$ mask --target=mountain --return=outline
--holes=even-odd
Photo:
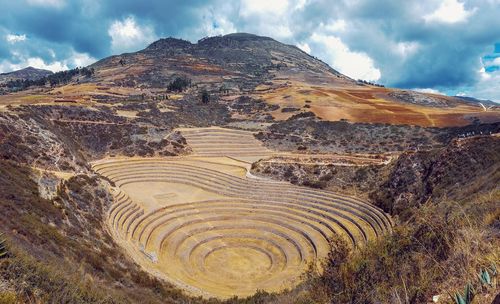
[[[294,46],[281,43],[271,38],[243,33],[236,33],[223,36],[209,37],[200,40],[196,43],[174,38],[160,39],[141,51],[107,57],[89,66],[93,73],[92,78],[77,72],[71,81],[73,88],[53,90],[61,99],[81,102],[94,98],[105,98],[111,94],[115,96],[142,96],[149,99],[167,95],[175,80],[184,80],[186,86],[176,89],[178,97],[196,99],[202,90],[230,108],[232,117],[250,120],[269,120],[283,121],[299,113],[311,113],[326,121],[348,121],[354,123],[386,123],[396,125],[416,125],[426,127],[438,127],[461,126],[479,122],[491,123],[499,121],[499,108],[484,107],[480,104],[462,98],[387,88],[365,82],[356,81],[338,72],[325,63]],[[242,107],[238,103],[243,96],[251,99],[250,105],[255,106],[254,100],[263,101],[263,108],[256,113],[243,113],[235,108]],[[40,100],[51,100],[40,95]],[[29,102],[37,102],[36,98]]]
[[[473,97],[467,96],[455,96],[453,97],[457,98],[474,103],[480,103],[484,105],[485,106],[499,107],[500,105],[496,102],[489,100],[478,99]]]
[[[232,100],[235,96],[247,95],[255,99],[261,99],[272,106],[272,110],[262,113],[278,120],[284,120],[299,112],[312,112],[323,119],[332,121],[345,120],[354,122],[404,124],[427,126],[453,126],[469,124],[477,120],[488,122],[498,121],[498,112],[487,112],[478,104],[472,103],[460,98],[402,90],[392,89],[355,81],[333,69],[325,63],[311,56],[294,46],[283,44],[271,38],[241,33],[201,39],[196,43],[173,38],[160,39],[141,51],[106,58],[92,65],[96,70],[95,80],[112,86],[139,87],[154,94],[155,89],[163,89],[178,76],[187,76],[196,87],[202,87],[217,94],[224,91],[226,96],[222,96],[221,100]]]
[[[118,72],[122,75],[121,79],[113,78],[114,83],[129,85],[153,87],[164,87],[177,75],[188,75],[194,82],[217,89],[222,85],[235,92],[252,92],[256,87],[274,79],[279,74],[293,73],[298,76],[309,77],[318,82],[335,80],[340,83],[355,83],[347,77],[342,75],[321,61],[312,57],[294,46],[283,44],[267,37],[263,37],[250,34],[239,33],[201,39],[197,43],[193,44],[188,41],[172,38],[160,39],[139,52],[110,57],[102,60],[92,65],[98,71],[97,79],[106,80],[109,75]]]
[[[0,76],[0,83],[9,82],[7,81],[16,80],[36,80],[44,77],[49,75],[53,73],[52,71],[42,69],[38,69],[30,66],[26,68],[19,70],[6,73],[1,73]]]

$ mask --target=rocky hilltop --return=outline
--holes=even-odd
[[[107,71],[112,70],[115,75],[119,72],[122,78],[112,80],[117,84],[133,86],[158,87],[165,87],[176,76],[182,75],[189,76],[195,82],[200,85],[208,86],[214,90],[222,88],[240,93],[245,92],[252,92],[257,86],[273,79],[277,74],[298,73],[304,73],[311,77],[333,77],[336,81],[354,84],[352,80],[334,70],[326,64],[302,51],[294,46],[283,44],[271,38],[242,33],[200,39],[197,43],[193,44],[188,41],[172,38],[161,39],[153,43],[143,50],[136,53],[124,54],[107,58],[91,65],[97,69],[96,79],[106,81],[108,76]]]

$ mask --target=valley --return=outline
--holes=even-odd
[[[434,295],[445,295],[477,277],[477,272],[497,263],[499,254],[500,106],[477,100],[392,88],[349,78],[296,47],[267,37],[239,33],[205,38],[196,43],[174,38],[162,38],[140,51],[106,57],[86,67],[55,73],[30,69],[0,82],[0,232],[5,238],[7,251],[0,260],[0,295],[12,294],[23,303],[334,303],[429,303]],[[490,304],[498,287],[475,284],[480,302]]]
[[[184,129],[179,130],[193,150],[193,155],[167,158],[104,159],[93,163],[93,170],[111,180],[117,186],[113,189],[115,202],[109,210],[108,221],[112,234],[138,262],[153,273],[161,273],[164,278],[198,295],[223,297],[252,295],[258,290],[278,291],[298,285],[302,274],[310,267],[321,267],[321,261],[328,255],[329,239],[334,235],[341,236],[354,247],[362,246],[378,237],[391,231],[392,221],[384,212],[361,200],[327,191],[309,189],[249,175],[251,161],[265,157],[273,152],[259,145],[250,132],[218,128]],[[220,274],[216,277],[210,275],[216,271]]]

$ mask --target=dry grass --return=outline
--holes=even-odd
[[[466,116],[471,115],[478,117],[487,121],[498,120],[499,111],[486,112],[479,106],[460,104],[450,108],[439,108],[392,101],[388,94],[392,89],[370,87],[358,89],[352,89],[352,87],[342,87],[314,85],[299,81],[288,81],[286,85],[277,81],[274,88],[262,86],[256,88],[255,97],[260,98],[271,104],[279,104],[282,108],[291,107],[303,108],[308,100],[309,110],[325,120],[334,121],[346,119],[352,122],[373,123],[408,124],[429,127],[463,126],[470,123]],[[271,113],[276,120],[286,120],[294,113],[283,113],[278,110]]]
[[[325,267],[325,275],[311,278],[309,292],[311,303],[395,303],[399,304],[420,303],[430,303],[433,295],[440,295],[439,303],[450,303],[449,294],[462,289],[469,281],[475,285],[477,293],[474,303],[491,303],[500,289],[498,285],[482,289],[477,282],[477,275],[480,270],[500,260],[500,241],[498,237],[498,225],[500,218],[494,219],[495,225],[484,220],[491,219],[492,214],[497,214],[498,204],[500,200],[500,189],[489,192],[461,202],[446,201],[435,204],[430,203],[413,211],[413,215],[408,221],[397,226],[392,234],[358,251],[352,252],[342,240],[332,241],[332,249]],[[483,213],[474,213],[469,210],[477,210],[479,203]]]

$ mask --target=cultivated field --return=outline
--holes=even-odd
[[[115,201],[108,213],[108,220],[111,233],[136,261],[152,273],[178,285],[193,294],[225,298],[234,295],[243,296],[253,294],[256,290],[277,291],[296,285],[300,280],[300,275],[311,266],[320,268],[320,262],[329,252],[329,237],[339,234],[354,246],[359,246],[383,234],[391,231],[392,223],[387,215],[367,202],[327,191],[312,189],[255,177],[248,173],[250,162],[271,155],[272,151],[265,149],[249,132],[217,128],[179,129],[193,150],[193,154],[189,156],[164,158],[137,158],[105,159],[93,164],[94,170],[114,182]]]
[[[257,87],[253,95],[256,99],[262,99],[272,105],[279,105],[281,109],[271,112],[272,116],[277,120],[285,120],[298,112],[282,112],[281,108],[286,108],[307,109],[323,119],[329,121],[337,121],[345,119],[351,122],[370,123],[408,124],[429,127],[463,126],[471,123],[471,119],[477,118],[484,122],[493,122],[498,121],[498,106],[487,110],[478,104],[458,102],[453,98],[445,96],[428,94],[425,98],[438,100],[439,103],[427,105],[402,101],[389,95],[398,92],[393,89],[373,87],[359,87],[336,85],[332,83],[325,85],[320,83],[313,85],[287,76],[282,79],[274,80],[271,85],[261,85]]]

